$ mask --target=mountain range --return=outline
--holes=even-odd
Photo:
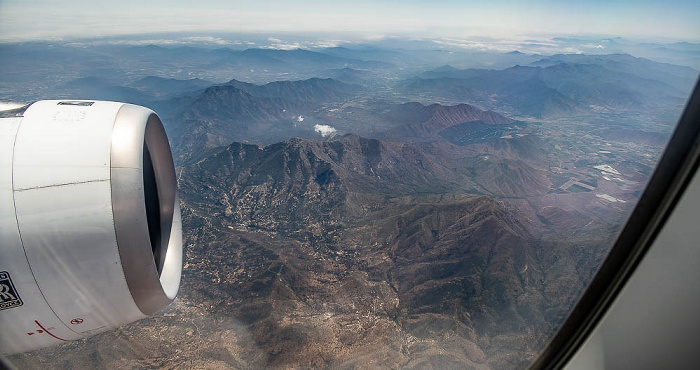
[[[197,96],[171,99],[167,110],[180,112],[167,120],[167,126],[178,162],[189,162],[202,158],[211,150],[237,140],[258,144],[268,144],[291,136],[308,137],[318,137],[313,124],[304,123],[304,116],[312,115],[327,103],[337,104],[355,97],[362,90],[359,85],[346,84],[335,80],[314,78],[300,81],[282,81],[259,85],[233,80],[225,84],[209,87]],[[378,112],[365,111],[366,117],[355,119],[375,122],[374,127],[386,127],[385,131],[372,135],[383,140],[409,143],[441,141],[449,141],[458,146],[491,140],[525,126],[525,122],[518,122],[492,111],[484,111],[466,104],[447,106],[436,104],[426,106],[419,103],[385,104]],[[348,131],[356,131],[353,121],[347,119],[339,123]]]
[[[146,105],[157,112],[166,126],[176,163],[182,204],[185,260],[181,292],[172,306],[148,319],[83,340],[12,358],[20,367],[131,368],[174,367],[211,368],[523,368],[546,343],[592,277],[640,195],[672,128],[666,122],[674,120],[698,71],[625,55],[543,55],[519,52],[487,52],[436,47],[455,40],[401,41],[386,39],[369,46],[316,47],[312,50],[274,50],[242,44],[235,46],[80,45],[52,44],[0,45],[0,60],[8,71],[0,77],[0,98],[77,97],[114,99]]]
[[[264,85],[256,85],[233,80],[225,84],[209,87],[200,94],[192,97],[173,99],[170,111],[178,111],[167,126],[176,156],[184,161],[200,158],[202,154],[216,146],[222,146],[236,140],[260,143],[268,143],[292,136],[313,134],[313,127],[299,128],[301,113],[314,110],[326,102],[346,99],[359,92],[359,86],[346,84],[332,79],[322,79],[314,78],[309,80],[272,82]],[[202,140],[202,135],[208,135],[206,140]]]
[[[265,146],[235,143],[181,169],[179,185],[183,208],[186,259],[182,290],[175,304],[158,316],[80,341],[12,358],[18,364],[39,364],[49,368],[66,362],[78,367],[163,366],[174,363],[202,367],[240,367],[273,368],[294,367],[505,368],[525,367],[552,335],[604,256],[618,226],[601,224],[589,216],[555,206],[541,207],[537,217],[529,217],[520,203],[483,194],[472,177],[472,161],[461,164],[434,146],[413,145],[345,135],[326,142],[296,138]],[[525,161],[541,159],[536,150],[526,150],[539,142],[526,136],[511,141],[472,144],[490,147],[492,157],[503,153],[499,160]],[[587,233],[562,237],[552,231],[563,225],[577,231],[596,223]]]
[[[215,288],[240,297],[256,292],[255,298],[233,309],[233,315],[245,323],[259,348],[267,355],[262,366],[368,366],[372,364],[410,368],[464,366],[475,368],[520,366],[533,357],[573,302],[559,297],[576,296],[592,273],[576,270],[583,259],[602,259],[607,237],[589,237],[572,241],[540,239],[545,225],[522,218],[512,204],[481,195],[465,169],[454,171],[454,162],[409,144],[390,143],[349,135],[330,141],[294,139],[264,147],[236,143],[199,162],[186,167],[180,183],[182,198],[189,209],[186,224],[216,229],[216,240],[235,238],[264,251],[243,247],[233,259],[235,267],[257,264],[256,273],[240,280],[224,280]],[[206,260],[222,253],[231,256],[230,248],[216,241],[213,246],[191,252]],[[251,240],[249,233],[261,234],[277,240],[266,248]],[[190,227],[192,240],[209,240],[202,227]],[[206,276],[206,263],[197,264],[191,275]],[[393,345],[406,349],[398,354],[389,350]],[[310,318],[328,314],[325,323]],[[515,349],[519,352],[517,359],[506,354]],[[358,329],[332,329],[355,324]],[[372,350],[367,343],[385,343]],[[582,217],[575,221],[581,226],[588,221]],[[198,284],[206,293],[213,288]]]
[[[627,55],[588,56],[564,55],[555,55],[524,66],[519,65],[501,70],[471,69],[461,70],[446,66],[422,74],[417,77],[403,81],[397,87],[407,94],[427,94],[444,99],[468,102],[493,109],[512,112],[518,115],[533,117],[558,117],[605,111],[612,112],[652,110],[668,104],[682,104],[695,82],[697,72],[691,68],[660,63]]]
[[[493,111],[484,111],[470,105],[462,104],[451,106],[436,104],[425,106],[419,103],[412,102],[395,106],[385,115],[388,120],[401,124],[382,135],[383,139],[407,142],[427,142],[441,140],[447,140],[457,144],[461,141],[462,143],[473,142],[500,137],[501,133],[516,126],[517,122]]]

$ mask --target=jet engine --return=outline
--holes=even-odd
[[[117,102],[50,100],[11,109],[6,108],[0,112],[0,353],[9,354],[26,351],[81,338],[141,319],[167,306],[175,297],[179,288],[182,265],[182,239],[180,210],[174,165],[165,131],[159,117],[150,109]]]

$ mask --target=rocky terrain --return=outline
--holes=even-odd
[[[11,69],[1,77],[0,96],[12,100],[54,97],[115,99],[150,106],[165,123],[176,161],[184,225],[185,259],[181,291],[172,306],[149,318],[87,339],[10,357],[19,368],[204,368],[332,368],[501,369],[524,368],[547,342],[592,277],[643,190],[698,71],[626,55],[544,55],[520,53],[474,53],[428,49],[320,47],[315,51],[154,45],[51,46],[31,44],[0,45],[0,58]]]
[[[545,343],[594,272],[616,232],[612,225],[606,233],[585,232],[571,239],[558,237],[548,217],[566,223],[571,230],[585,230],[591,219],[550,205],[531,218],[522,210],[523,205],[504,196],[483,195],[478,184],[496,171],[470,167],[475,162],[465,160],[463,167],[454,169],[454,158],[415,146],[347,135],[332,141],[293,139],[265,147],[235,143],[197,163],[183,168],[180,183],[185,219],[186,260],[182,290],[176,302],[162,314],[80,342],[43,350],[41,367],[114,367],[283,368],[513,368],[525,366]],[[513,189],[528,188],[517,181],[547,181],[508,176]],[[473,181],[469,174],[476,170],[485,173]],[[27,355],[13,357],[21,367]],[[557,212],[571,215],[565,220]]]

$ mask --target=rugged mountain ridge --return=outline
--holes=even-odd
[[[183,115],[185,120],[196,120],[205,117],[211,120],[229,120],[233,122],[239,121],[243,122],[261,120],[279,119],[286,108],[292,104],[279,98],[262,97],[252,95],[241,89],[230,86],[215,86],[207,88],[201,95],[196,97],[187,111]]]
[[[462,104],[451,106],[436,104],[426,106],[415,102],[400,104],[385,114],[388,120],[402,123],[402,125],[385,133],[382,137],[384,140],[408,142],[426,142],[443,140],[441,133],[448,129],[463,124],[463,130],[468,132],[473,131],[473,127],[479,125],[491,125],[504,127],[517,122],[493,111],[485,111],[467,104]]]
[[[469,194],[468,179],[455,179],[455,171],[441,166],[439,156],[428,154],[418,147],[348,135],[329,142],[295,139],[265,147],[237,144],[186,168],[181,182],[182,196],[189,209],[186,224],[212,225],[218,232],[217,240],[234,240],[242,249],[235,253],[223,242],[216,242],[206,251],[191,251],[202,259],[230,257],[236,262],[229,269],[241,267],[250,274],[221,279],[217,289],[235,293],[245,303],[231,309],[245,324],[266,356],[263,366],[398,366],[410,368],[464,366],[480,368],[522,365],[533,356],[572,302],[558,298],[560,294],[574,297],[591,276],[583,267],[577,272],[577,258],[602,258],[606,237],[572,241],[542,240],[532,233],[534,220],[521,217],[512,205],[489,197]],[[200,243],[210,238],[198,230],[191,235]],[[191,273],[208,275],[203,261]],[[515,349],[522,355],[516,359],[503,354]],[[218,276],[232,276],[227,267]],[[325,314],[325,322],[314,319]]]
[[[210,207],[207,212],[213,216],[225,215],[233,222],[246,224],[270,230],[286,230],[290,232],[302,232],[309,217],[337,223],[349,218],[358,217],[367,212],[365,203],[380,199],[418,192],[431,193],[469,189],[473,185],[467,176],[456,171],[441,158],[406,144],[384,142],[347,134],[339,139],[327,142],[301,139],[293,139],[264,147],[235,143],[223,150],[191,166],[186,171],[193,174],[182,181],[183,199]],[[203,193],[199,190],[191,192],[201,182],[217,184]],[[212,199],[219,199],[214,205],[208,202]],[[282,225],[278,220],[289,220]],[[205,200],[197,201],[202,196]]]
[[[512,368],[525,366],[545,343],[589,279],[610,241],[606,234],[576,239],[540,238],[547,226],[523,215],[516,204],[475,193],[470,180],[460,170],[444,166],[444,158],[429,148],[347,135],[330,141],[293,139],[263,147],[238,142],[182,169],[179,182],[183,203],[186,261],[182,290],[176,303],[162,315],[72,344],[70,350],[44,349],[49,367],[67,360],[80,367],[154,366],[176,363],[197,367],[232,367],[284,368],[291,367]],[[157,351],[160,356],[141,363],[138,355]],[[541,217],[556,217],[557,208],[545,208]],[[24,357],[14,358],[21,367]],[[116,341],[129,345],[114,347]]]
[[[300,113],[306,111],[315,109],[325,102],[351,97],[358,91],[358,86],[346,84],[332,79],[321,79],[315,78],[310,80],[273,82],[263,85],[256,85],[233,80],[226,84],[209,87],[197,96],[187,99],[180,98],[172,104],[180,106],[182,111],[172,119],[168,128],[170,133],[177,162],[184,163],[203,158],[202,153],[208,153],[215,148],[206,143],[216,143],[223,146],[234,141],[250,141],[258,143],[272,143],[292,136],[313,133],[313,127],[303,129],[297,126]],[[200,140],[203,134],[209,135],[208,140]]]
[[[341,99],[358,92],[362,88],[358,85],[344,83],[331,78],[311,78],[311,79],[296,81],[278,81],[272,82],[262,85],[257,85],[234,80],[229,81],[225,86],[233,86],[246,92],[254,96],[265,98],[276,98],[288,101],[293,101],[299,104],[317,103]]]

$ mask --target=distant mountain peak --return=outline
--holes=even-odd
[[[410,142],[417,142],[440,141],[444,139],[439,136],[440,132],[450,127],[471,122],[477,122],[488,125],[512,125],[515,121],[500,114],[492,111],[485,111],[468,104],[461,104],[448,106],[435,103],[427,106],[414,102],[402,104],[394,109],[389,115],[390,119],[405,122],[403,126],[391,130],[386,133],[385,139]]]
[[[447,72],[458,71],[458,69],[448,64],[447,64],[440,67],[434,69],[433,71],[438,72]]]

